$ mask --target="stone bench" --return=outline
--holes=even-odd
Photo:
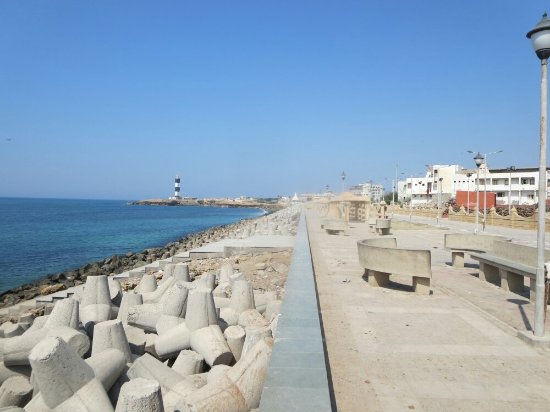
[[[322,225],[328,234],[338,234],[342,233],[347,229],[347,225],[344,221],[334,220],[325,220]]]
[[[491,251],[493,247],[493,242],[498,241],[510,241],[510,239],[506,239],[505,237],[496,235],[481,235],[457,233],[449,233],[444,235],[444,248],[451,251],[452,262],[452,266],[458,268],[464,268],[464,258],[466,253],[486,253]]]
[[[368,220],[368,224],[370,232],[374,233],[375,232],[376,222],[376,217],[369,217]]]
[[[376,222],[375,229],[378,234],[385,235],[389,235],[390,233],[391,223],[391,219],[378,218],[380,219],[376,219]]]
[[[388,285],[390,275],[394,274],[411,276],[413,281],[413,288],[416,293],[425,294],[430,294],[430,284],[432,275],[431,268],[431,252],[427,250],[398,249],[396,238],[390,237],[360,240],[357,242],[360,265],[367,270],[368,281],[371,286],[378,287]]]
[[[537,248],[504,241],[494,241],[492,251],[484,253],[472,253],[470,258],[479,261],[479,278],[486,281],[497,285],[508,291],[520,294],[524,293],[524,277],[530,278],[530,300],[534,300],[535,296],[537,256]],[[550,251],[546,249],[544,258],[545,262],[550,262]]]

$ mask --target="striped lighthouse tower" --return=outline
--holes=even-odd
[[[180,192],[180,179],[179,175],[176,175],[175,179],[174,196],[175,199],[181,199]]]

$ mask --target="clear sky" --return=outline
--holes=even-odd
[[[347,174],[346,185],[372,180],[390,187],[396,164],[406,176],[424,174],[426,164],[458,164],[473,168],[472,156],[465,150],[505,151],[489,158],[489,167],[538,166],[540,65],[525,35],[550,7],[550,1],[489,0],[249,1],[34,1],[4,0],[0,2],[0,196],[136,199],[171,196],[174,175],[182,175],[182,194],[192,196],[273,196],[320,190],[327,184],[339,191],[341,171]]]

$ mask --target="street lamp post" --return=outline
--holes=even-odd
[[[503,150],[499,150],[497,151],[492,152],[485,154],[484,155],[484,202],[483,227],[483,231],[485,231],[486,220],[487,208],[487,168],[488,170],[487,156],[490,154],[495,154],[503,152]]]
[[[474,233],[478,235],[479,217],[479,169],[483,161],[483,156],[482,154],[478,152],[473,158],[477,168],[476,191],[476,196],[475,219],[475,226]],[[469,153],[473,153],[472,151],[468,151]]]
[[[437,224],[439,227],[439,218],[441,207],[441,183],[443,180],[443,178],[441,176],[438,181],[437,188]]]
[[[545,238],[546,192],[546,152],[547,130],[547,65],[550,54],[550,22],[545,12],[540,22],[531,30],[527,33],[527,37],[532,40],[532,45],[538,57],[541,61],[541,97],[540,102],[541,106],[540,127],[539,185],[538,208],[537,243],[537,262],[535,295],[535,310],[534,333],[536,337],[544,337],[545,307],[545,273],[544,260]]]
[[[512,182],[512,171],[516,169],[515,166],[510,166],[506,169],[509,171],[509,185],[508,204],[508,216],[510,216],[511,212],[511,200]]]
[[[477,152],[474,158],[474,160],[478,169],[477,174],[477,201],[476,222],[476,226],[475,233],[479,232],[478,231],[478,223],[479,203],[479,169],[482,163],[484,166],[484,187],[483,224],[483,232],[485,229],[486,220],[487,200],[487,156],[490,154],[495,154],[503,152],[503,150],[499,150],[497,151],[491,152],[484,154]],[[470,150],[466,151],[473,154],[474,152]]]
[[[343,194],[344,190],[344,182],[346,178],[346,175],[344,171],[342,172],[340,177],[341,177],[342,184],[341,185],[341,191]]]
[[[467,206],[468,216],[470,212],[470,195],[469,184],[469,180],[472,175],[472,173],[467,173]]]

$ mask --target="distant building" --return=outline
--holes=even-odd
[[[367,182],[369,183],[364,183],[360,184],[350,187],[350,191],[355,195],[360,196],[368,196],[372,202],[379,202],[383,199],[384,191],[384,187],[381,185],[374,184],[371,182]]]

